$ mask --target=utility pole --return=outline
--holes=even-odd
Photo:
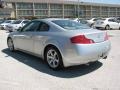
[[[79,0],[78,1],[78,8],[77,6],[78,11],[77,9],[78,15],[78,20],[79,18],[79,4],[80,6],[79,2],[80,4]]]

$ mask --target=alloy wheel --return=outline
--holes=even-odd
[[[8,49],[9,47],[10,51],[14,51],[14,46],[13,42],[11,38],[9,38],[7,43],[8,45]]]
[[[59,70],[64,68],[63,61],[60,51],[54,46],[50,46],[45,49],[44,57],[47,64],[51,69],[55,70]]]
[[[53,49],[50,49],[47,53],[47,61],[50,67],[55,68],[59,66],[59,56],[57,52]]]
[[[106,30],[110,30],[110,26],[108,24],[105,28]]]

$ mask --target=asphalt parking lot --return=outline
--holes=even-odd
[[[84,65],[76,66],[67,68],[63,70],[58,71],[54,71],[48,68],[48,66],[39,58],[20,52],[19,51],[15,52],[11,52],[8,50],[6,42],[7,36],[9,33],[5,31],[1,30],[0,31],[0,90],[120,90],[120,43],[120,30],[113,30],[107,31],[110,37],[112,47],[109,55],[107,59],[105,60],[103,59],[98,61],[98,62],[88,65],[90,66]]]

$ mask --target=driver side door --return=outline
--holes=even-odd
[[[33,44],[34,46],[33,41],[34,41],[33,38],[34,35],[33,35],[35,31],[35,29],[36,31],[39,26],[40,22],[36,21],[33,21],[29,23],[22,28],[21,31],[20,30],[16,36],[15,35],[15,40],[17,48],[21,49],[26,51],[33,52]]]

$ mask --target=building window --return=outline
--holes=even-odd
[[[43,4],[35,3],[34,5],[35,9],[47,9],[48,8],[47,4],[41,3]]]
[[[64,13],[65,16],[74,16],[75,12],[70,10],[65,10]]]
[[[117,11],[120,11],[120,8],[117,8]]]
[[[35,15],[40,16],[46,15],[47,16],[48,15],[48,11],[46,10],[36,10],[35,13]]]
[[[29,16],[33,15],[33,11],[31,10],[18,10],[18,15],[23,16],[25,15]]]
[[[50,4],[50,8],[53,9],[62,9],[62,5],[60,4]]]
[[[64,5],[64,9],[71,10],[75,9],[74,8],[74,5]]]
[[[54,15],[58,16],[62,16],[62,10],[51,10],[51,15],[53,15],[54,17]]]
[[[17,3],[17,9],[33,9],[33,7],[32,3]]]

